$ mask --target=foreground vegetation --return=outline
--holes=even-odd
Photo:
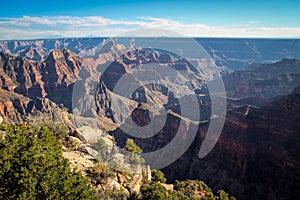
[[[195,200],[199,199],[222,200],[232,200],[236,199],[220,189],[215,195],[212,191],[204,182],[196,180],[181,181],[177,181],[173,184],[164,184],[167,180],[162,172],[158,170],[152,170],[152,181],[144,180],[139,193],[134,192],[128,194],[121,190],[95,190],[91,183],[91,179],[95,179],[98,182],[102,182],[110,177],[114,179],[117,173],[122,173],[124,178],[131,174],[130,170],[114,164],[112,167],[112,162],[104,162],[104,158],[100,158],[90,170],[91,178],[83,177],[81,173],[72,171],[67,159],[63,158],[62,153],[62,147],[61,143],[66,143],[65,139],[68,134],[67,128],[61,124],[56,124],[48,122],[42,125],[38,123],[18,125],[0,125],[0,199],[28,199],[32,200],[37,199],[90,199],[111,199],[124,200],[128,199],[135,200]],[[125,146],[129,156],[128,159],[134,165],[141,165],[144,161],[140,156],[142,150],[135,144],[133,140],[128,139]],[[103,142],[98,145],[100,150],[103,151],[100,155],[107,156]]]
[[[235,198],[231,196],[223,190],[219,190],[216,195],[212,191],[203,181],[194,180],[180,181],[175,181],[175,183],[170,185],[172,189],[169,188],[167,184],[163,184],[166,180],[166,179],[161,171],[157,170],[152,170],[152,182],[143,185],[141,189],[141,195],[140,199],[143,200],[201,200],[235,200]]]
[[[45,126],[41,126],[38,130],[34,130],[26,125],[22,126],[0,125],[1,136],[0,143],[0,199],[71,199],[97,199],[96,194],[88,180],[79,173],[70,170],[68,161],[62,157],[62,147],[57,138]]]

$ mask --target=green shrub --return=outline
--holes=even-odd
[[[35,128],[34,130],[27,126],[8,126],[0,125],[0,131],[5,133],[3,138],[0,141],[0,199],[31,199],[29,200],[40,199],[97,199],[95,192],[91,187],[90,183],[79,173],[73,172],[70,169],[68,161],[62,157],[61,146],[56,137],[45,126],[41,126],[39,129]]]
[[[140,165],[145,163],[145,160],[141,157],[142,149],[138,146],[136,144],[134,141],[134,140],[128,138],[125,145],[125,149],[130,152],[129,158],[129,162],[134,165]]]
[[[182,193],[183,192],[175,191],[171,191],[169,196],[168,199],[171,200],[191,200],[191,198],[190,198]]]
[[[92,168],[91,167],[91,172],[95,178],[99,181],[103,181],[102,180],[107,178],[110,177],[114,177],[115,175],[114,171],[112,170],[114,169],[109,167],[105,164],[100,162],[96,162]]]
[[[140,156],[142,155],[131,153],[129,157],[129,160],[130,164],[137,165],[141,165],[145,163],[145,160]]]
[[[154,182],[149,183],[151,184],[144,184],[141,188],[142,199],[145,200],[164,200],[168,199],[168,195],[166,190],[160,183]]]
[[[223,191],[224,190],[219,190],[216,195],[214,195],[211,189],[202,181],[196,180],[178,181],[176,180],[174,184],[174,191],[178,191],[179,192],[178,194],[174,193],[178,196],[179,195],[183,195],[189,199],[199,199],[199,198],[207,200],[234,200],[235,198],[231,196],[229,199],[229,194]],[[198,193],[198,194],[203,193],[206,195],[201,197],[194,195]]]
[[[235,200],[235,198],[231,196],[228,196],[230,195],[223,190],[219,190],[217,193],[216,199],[221,200]]]
[[[165,176],[162,171],[158,170],[153,170],[151,171],[152,181],[158,182],[165,183],[167,179],[166,180]]]

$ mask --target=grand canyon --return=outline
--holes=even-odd
[[[180,133],[185,141],[190,135],[190,130],[195,130],[196,134],[190,145],[178,159],[161,169],[171,185],[176,180],[203,180],[215,191],[223,189],[238,199],[298,199],[300,183],[300,151],[299,147],[300,137],[300,60],[300,39],[241,39],[199,38],[193,39],[202,46],[209,56],[207,60],[185,59],[171,52],[160,49],[145,48],[132,44],[128,46],[112,41],[107,38],[65,38],[61,39],[0,41],[0,99],[0,113],[4,123],[22,123],[36,117],[49,117],[53,120],[62,122],[67,125],[70,132],[75,134],[77,127],[88,126],[105,131],[114,138],[117,146],[123,148],[130,137],[146,153],[162,149]],[[153,64],[171,68],[180,71],[182,75],[173,77],[160,84],[143,85],[136,90],[129,97],[118,94],[114,89],[121,78],[139,66]],[[206,85],[208,81],[213,81],[215,72],[220,73],[225,86],[227,111],[224,116],[212,116],[210,92]],[[166,111],[166,118],[161,129],[152,138],[133,137],[120,127],[127,124],[127,114],[137,126],[144,127],[151,123],[150,114],[159,123],[165,119],[159,110],[149,109],[154,105]],[[198,154],[211,121],[223,117],[224,125],[219,140],[205,158],[199,158]],[[179,103],[188,97],[175,97],[173,90],[184,90],[184,84],[188,84],[200,107],[200,116],[196,120],[184,115]],[[122,102],[129,102],[125,115]],[[133,80],[141,84],[140,79]],[[195,66],[200,68],[200,71],[195,70]],[[170,84],[174,88],[167,88]],[[115,106],[111,105],[115,100]]]

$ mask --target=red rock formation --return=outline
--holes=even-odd
[[[47,97],[57,103],[62,103],[67,107],[71,108],[72,85],[75,81],[78,74],[80,66],[83,60],[79,56],[67,49],[63,49],[61,50],[53,50],[45,62],[39,62],[29,61],[23,58],[18,58],[4,53],[0,53],[0,69],[1,85],[3,89],[21,94],[30,98],[43,98]]]
[[[0,84],[1,88],[0,95],[0,113],[3,117],[5,121],[11,121],[20,122],[30,115],[46,113],[55,115],[55,111],[59,113],[64,112],[55,104],[60,104],[70,108],[72,99],[72,86],[79,72],[79,69],[83,59],[69,50],[65,49],[60,50],[53,50],[45,62],[38,62],[30,61],[24,58],[18,58],[2,52],[0,52]]]

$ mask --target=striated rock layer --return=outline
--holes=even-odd
[[[19,58],[0,52],[0,76],[1,80],[0,84],[2,89],[20,94],[30,98],[42,98],[46,97],[58,103],[63,103],[66,107],[70,106],[69,98],[63,98],[65,95],[70,96],[72,95],[71,85],[75,82],[82,60],[79,56],[66,49],[60,50],[53,50],[45,62],[38,62],[28,61],[27,59]]]
[[[300,143],[300,128],[299,124],[300,114],[300,88],[296,88],[290,95],[284,96],[262,108],[256,108],[249,106],[243,106],[228,112],[226,122],[220,139],[217,144],[209,155],[203,159],[199,159],[197,156],[206,127],[200,126],[197,139],[186,153],[178,160],[163,170],[173,180],[178,178],[183,179],[202,179],[212,185],[216,189],[224,188],[240,199],[298,199],[300,195],[299,191],[300,181],[300,151],[299,147]]]
[[[79,56],[67,49],[62,49],[60,50],[52,50],[46,61],[38,62],[30,61],[24,58],[19,58],[6,53],[0,52],[0,98],[0,113],[6,121],[22,122],[24,120],[30,115],[47,114],[54,118],[61,114],[68,115],[62,108],[70,109],[71,107],[72,86],[76,79],[82,60]]]

